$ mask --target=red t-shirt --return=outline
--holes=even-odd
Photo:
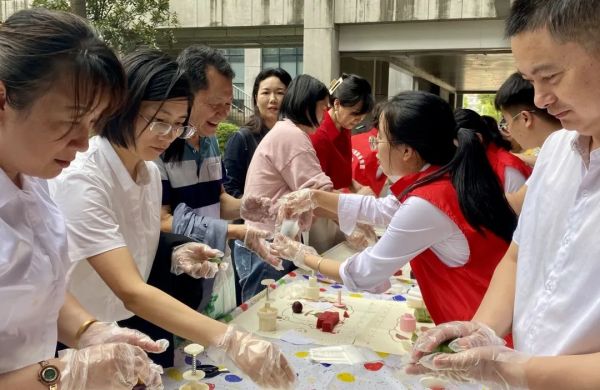
[[[377,137],[377,129],[374,128],[369,131],[355,135],[351,137],[352,151],[352,177],[359,183],[370,187],[376,195],[379,195],[387,179],[386,175],[382,172],[379,166],[379,162],[376,156],[377,152],[370,149],[369,140],[371,136]]]
[[[335,189],[341,189],[349,187],[352,183],[352,156],[351,133],[350,129],[344,129],[338,130],[328,112],[326,110],[321,124],[315,133],[311,134],[310,138],[314,147],[322,169],[325,174],[330,177]]]

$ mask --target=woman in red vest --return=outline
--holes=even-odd
[[[409,261],[433,320],[438,323],[454,320],[470,320],[479,306],[497,264],[506,251],[516,224],[516,217],[505,198],[503,188],[486,157],[486,151],[476,132],[461,127],[458,131],[450,105],[438,96],[420,91],[401,92],[383,105],[378,125],[378,136],[372,139],[372,146],[378,150],[378,156],[385,175],[401,177],[390,189],[394,195],[383,198],[350,194],[335,194],[322,191],[304,190],[290,194],[281,207],[280,216],[318,208],[337,214],[341,230],[349,234],[359,222],[387,227],[385,234],[375,245],[350,257],[342,263],[310,254],[311,249],[280,235],[276,236],[274,246],[282,257],[293,260],[297,266],[308,267],[342,282],[351,290],[364,290],[379,293],[386,291],[390,286],[389,277]]]
[[[481,137],[483,143],[486,148],[486,154],[492,168],[498,177],[503,186],[506,193],[511,193],[515,192],[521,188],[532,173],[532,168],[515,155],[510,152],[510,143],[502,138],[498,130],[495,135],[481,116],[475,111],[468,109],[457,109],[454,113],[455,119],[459,128],[465,128],[475,130]]]
[[[339,79],[333,81],[329,89],[330,95],[330,109],[324,113],[323,120],[317,129],[310,137],[323,171],[332,181],[335,189],[343,189],[348,188],[353,192],[362,192],[363,186],[354,180],[352,176],[352,146],[351,139],[352,129],[357,126],[372,109],[374,104],[371,86],[367,80],[359,76],[343,74]],[[372,193],[368,186],[364,186],[364,191]]]

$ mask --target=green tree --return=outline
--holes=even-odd
[[[164,26],[174,27],[178,25],[176,14],[169,10],[169,0],[34,0],[31,6],[73,12],[90,20],[100,32],[107,43],[117,51],[121,53],[126,53],[141,45],[158,47],[158,42],[170,44],[175,42],[172,28],[156,28]]]
[[[495,94],[466,94],[463,98],[463,108],[469,108],[477,112],[481,115],[488,115],[500,120],[501,113],[496,110],[494,104]]]

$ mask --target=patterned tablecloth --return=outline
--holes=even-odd
[[[420,382],[421,378],[406,375],[403,369],[408,355],[397,355],[374,351],[375,360],[364,363],[351,365],[315,363],[308,359],[309,349],[322,346],[313,344],[295,345],[279,339],[268,339],[279,346],[294,368],[297,375],[296,389],[303,389],[395,389],[425,389]],[[391,278],[392,287],[384,294],[358,293],[350,293],[344,286],[319,278],[319,285],[321,293],[336,295],[339,289],[345,295],[354,299],[375,300],[383,300],[405,305],[406,295],[415,286],[410,279]],[[176,349],[175,367],[166,369],[163,379],[166,390],[175,390],[187,382],[182,377],[183,372],[191,367],[191,359],[183,353],[183,344]],[[231,373],[226,373],[201,381],[213,389],[259,389],[250,380]],[[299,271],[290,273],[270,286],[270,293],[277,299],[278,290],[288,290],[306,282],[309,276]],[[225,320],[243,327],[248,319],[242,314],[254,305],[263,305],[267,296],[264,291],[235,309]],[[349,248],[338,246],[329,251],[335,259],[337,254],[345,255]],[[200,364],[213,364],[204,353],[198,359]],[[482,389],[482,385],[461,385],[459,389]],[[449,390],[457,387],[448,387]]]

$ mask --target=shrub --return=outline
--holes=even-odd
[[[222,122],[217,125],[216,135],[221,153],[222,154],[224,153],[224,149],[229,139],[239,128],[237,125],[230,123],[226,122]]]

